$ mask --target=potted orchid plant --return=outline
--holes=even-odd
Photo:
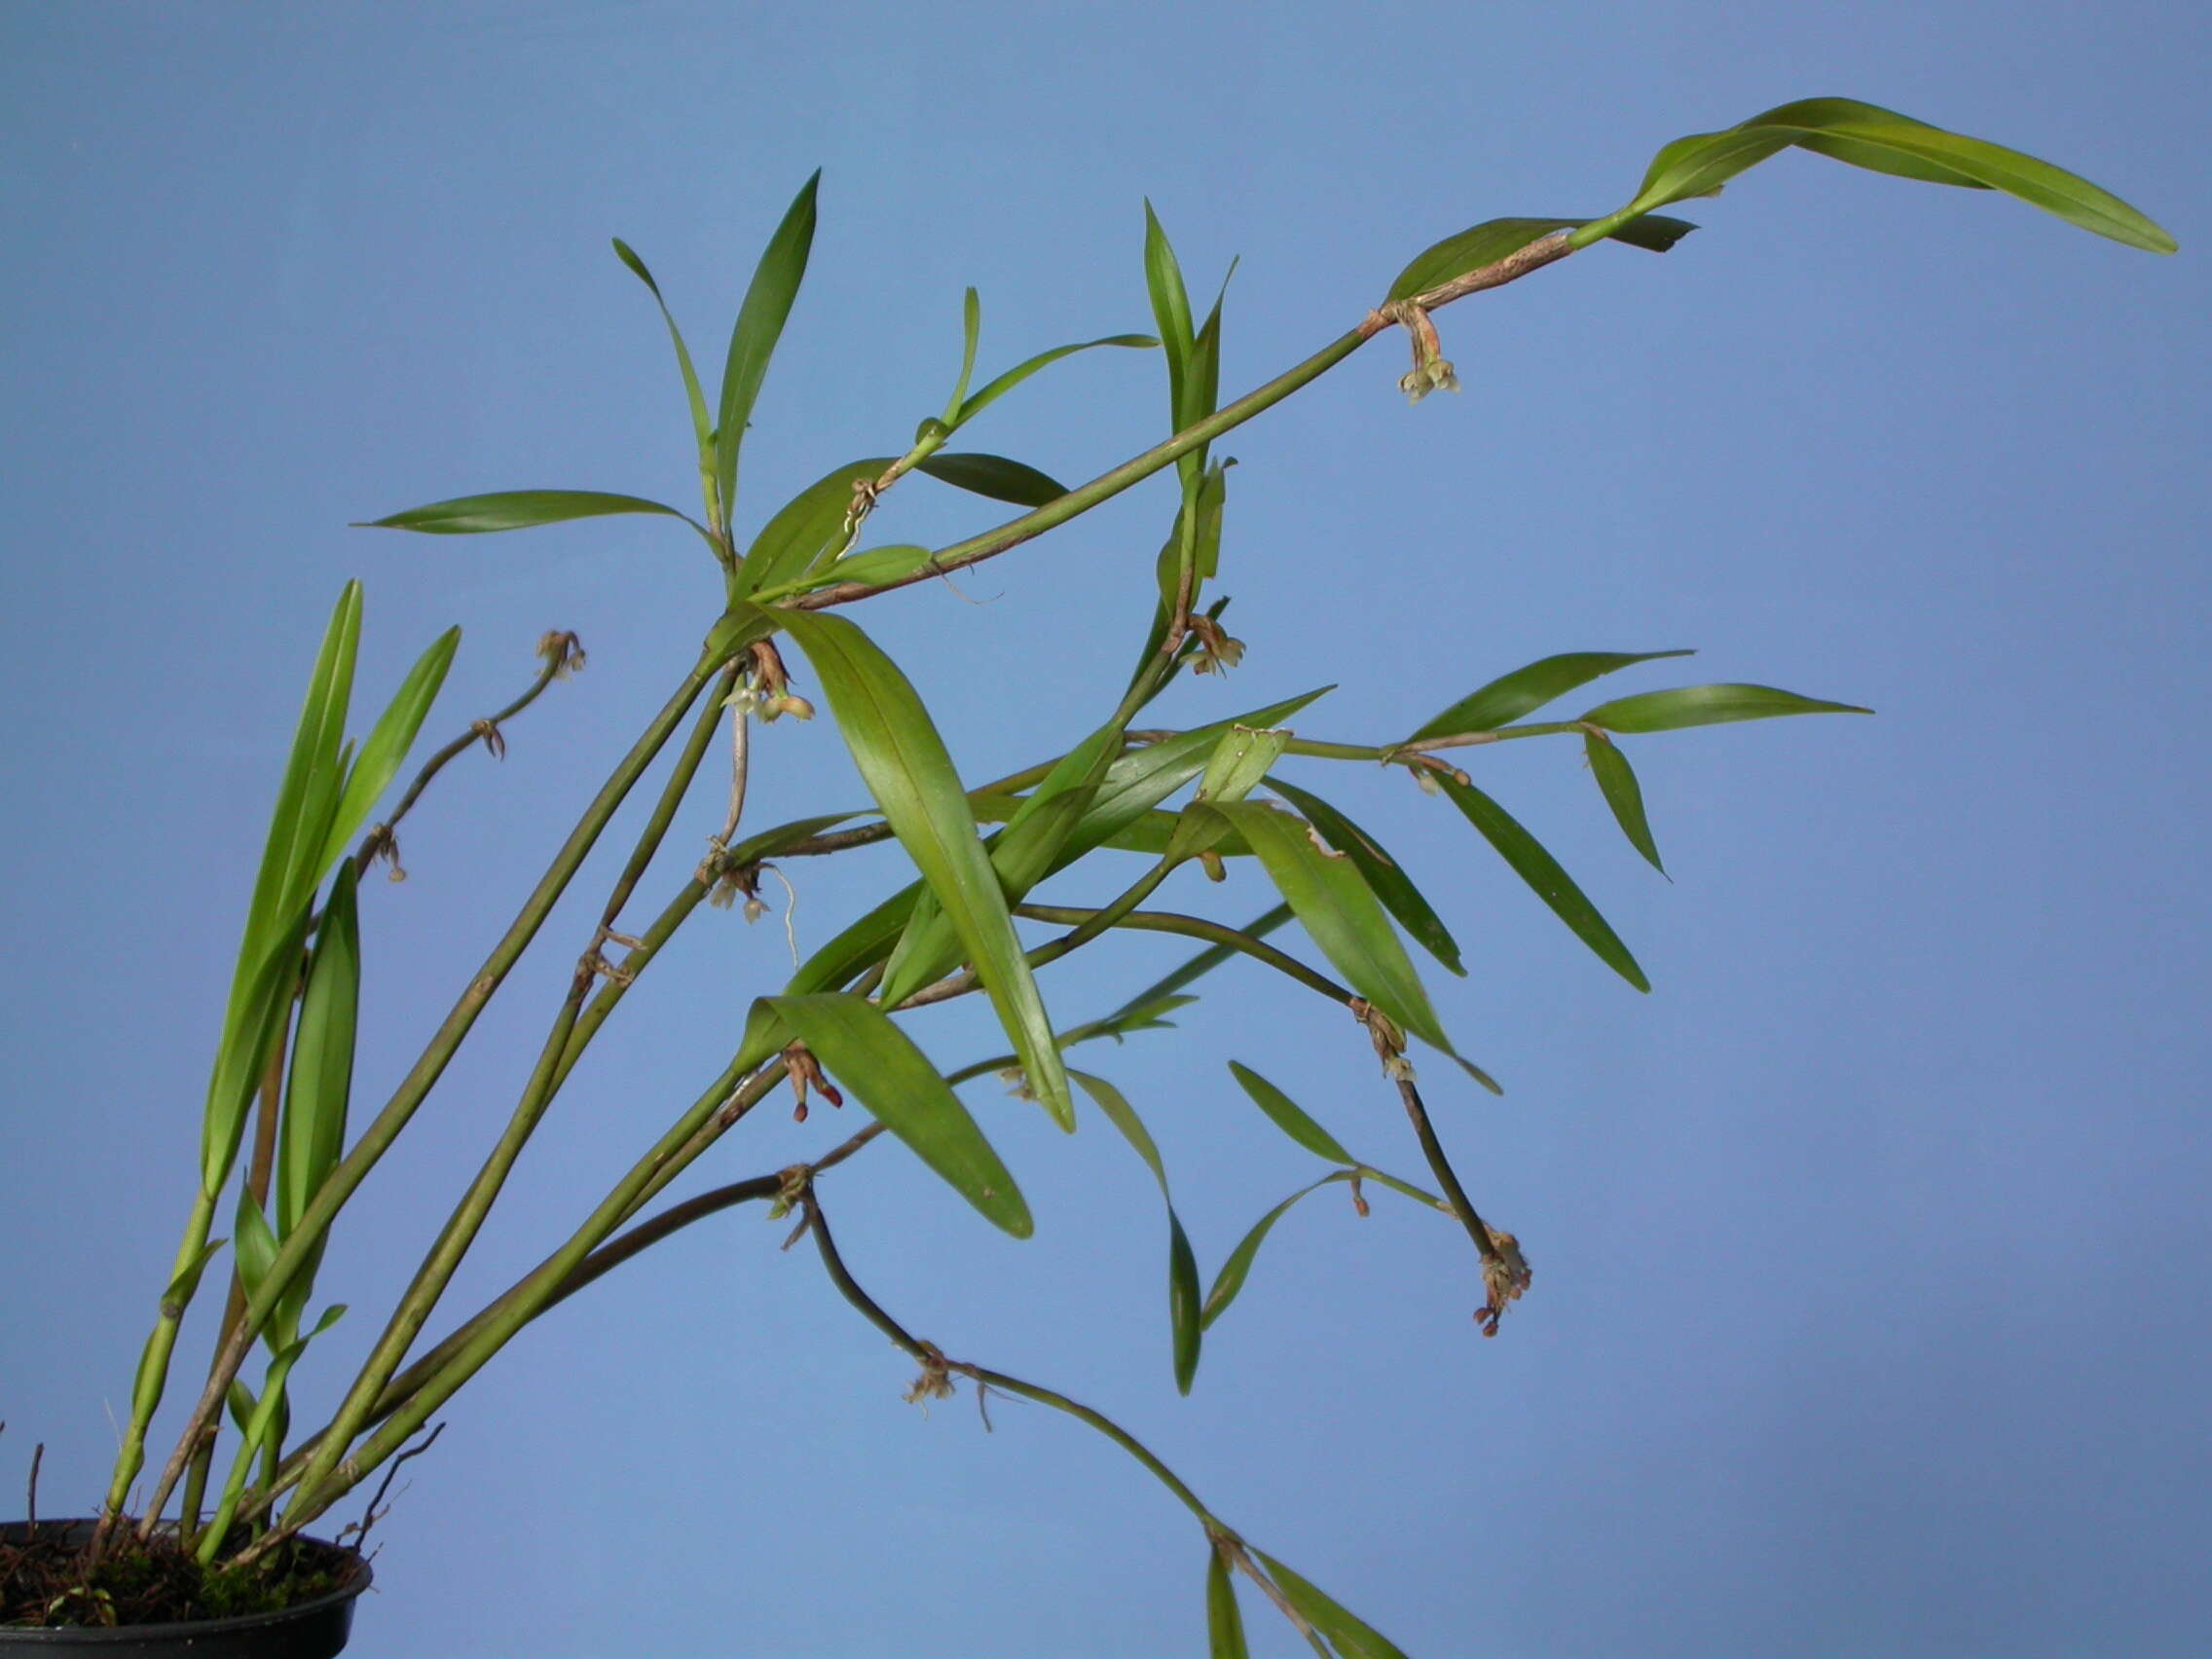
[[[563,840],[387,1101],[353,1098],[366,875],[398,860],[398,829],[460,756],[504,745],[506,724],[584,661],[574,634],[546,635],[532,682],[406,771],[459,645],[458,630],[433,641],[357,739],[349,737],[363,595],[348,584],[315,656],[247,912],[210,1078],[179,1247],[162,1281],[111,1482],[92,1517],[57,1522],[32,1514],[0,1531],[0,1649],[87,1642],[116,1651],[334,1654],[344,1643],[385,1482],[435,1436],[437,1412],[529,1324],[675,1232],[742,1203],[788,1214],[836,1294],[911,1357],[915,1399],[970,1388],[1049,1405],[1115,1442],[1187,1508],[1202,1533],[1210,1652],[1246,1652],[1238,1581],[1322,1653],[1361,1659],[1399,1651],[1369,1624],[1243,1532],[1116,1420],[1063,1391],[941,1348],[868,1292],[835,1242],[836,1168],[885,1138],[900,1143],[996,1228],[1026,1237],[1035,1222],[1018,1181],[955,1090],[1002,1072],[1064,1130],[1088,1107],[1170,1188],[1145,1123],[1081,1046],[1166,1030],[1210,971],[1235,957],[1264,964],[1338,1012],[1407,1127],[1403,1161],[1357,1157],[1257,1063],[1231,1068],[1262,1117],[1320,1161],[1316,1179],[1261,1217],[1209,1277],[1166,1204],[1172,1377],[1183,1391],[1279,1216],[1321,1186],[1383,1191],[1446,1217],[1479,1265],[1487,1336],[1532,1284],[1528,1251],[1475,1205],[1433,1123],[1431,1091],[1497,1087],[1453,1041],[1414,966],[1417,952],[1464,972],[1448,921],[1377,838],[1330,801],[1331,766],[1385,766],[1445,800],[1609,970],[1648,989],[1634,954],[1556,859],[1480,785],[1471,752],[1502,742],[1552,738],[1580,748],[1605,810],[1643,859],[1660,864],[1626,738],[1741,720],[1866,710],[1779,687],[1728,682],[1586,691],[1598,680],[1686,652],[1577,650],[1509,665],[1411,729],[1347,741],[1314,736],[1307,715],[1328,686],[1193,721],[1169,694],[1235,668],[1244,648],[1227,621],[1223,437],[1392,332],[1410,343],[1409,398],[1456,387],[1434,313],[1605,242],[1665,254],[1695,228],[1667,212],[1789,146],[1907,180],[1998,191],[2131,247],[2172,252],[2172,239],[2125,203],[2059,167],[1867,104],[1816,97],[1664,145],[1626,203],[1599,219],[1492,218],[1421,251],[1341,335],[1263,385],[1224,402],[1218,385],[1223,305],[1195,306],[1165,231],[1147,208],[1142,264],[1153,327],[1047,350],[978,383],[980,305],[969,289],[952,390],[900,451],[834,465],[740,536],[740,448],[809,260],[818,182],[809,179],[769,240],[742,304],[712,396],[646,264],[619,240],[613,249],[660,307],[684,389],[701,493],[696,510],[585,489],[496,492],[388,514],[376,527],[430,535],[487,534],[608,515],[650,515],[696,535],[719,580],[700,615],[702,644]],[[616,1171],[569,1235],[502,1294],[455,1317],[447,1294],[513,1168],[584,1051],[701,906],[764,911],[777,863],[886,842],[903,851],[903,878],[780,981],[756,985],[728,1061]],[[963,778],[913,684],[850,612],[1016,550],[1156,473],[1180,487],[1157,559],[1131,577],[1154,597],[1124,682],[1099,687],[1096,720],[1028,767],[990,781]],[[291,1378],[346,1309],[317,1283],[325,1244],[636,791],[654,802],[606,895],[507,1120],[471,1171],[328,1421],[293,1421]],[[1167,436],[1074,488],[1014,459],[955,446],[964,428],[1062,356],[1105,347],[1156,354],[1165,368]],[[746,810],[761,723],[819,719],[847,748],[869,804],[759,827]],[[668,1201],[695,1161],[787,1090],[797,1113],[850,1096],[868,1121],[806,1161]],[[1052,966],[1114,934],[1180,939],[1184,957],[1111,1008],[1070,1020],[1048,995]],[[885,499],[917,472],[1019,512],[942,547],[876,539]],[[909,1013],[964,996],[989,1003],[1006,1050],[944,1069],[908,1033]],[[1280,901],[1249,920],[1203,915],[1204,878],[1248,860]],[[226,1298],[204,1372],[181,1387],[179,1339],[188,1309],[213,1291]],[[712,814],[708,855],[643,898],[678,821]],[[1083,903],[1040,901],[1041,884],[1066,874],[1094,880]],[[1176,879],[1189,903],[1153,903]]]

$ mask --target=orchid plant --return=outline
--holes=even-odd
[[[532,1320],[674,1232],[741,1202],[792,1213],[835,1291],[914,1360],[913,1398],[946,1396],[961,1382],[1060,1410],[1120,1445],[1190,1510],[1202,1531],[1211,1652],[1244,1654],[1239,1576],[1321,1653],[1365,1659],[1399,1651],[1366,1623],[1237,1530],[1123,1426],[1061,1391],[943,1351],[868,1294],[834,1242],[834,1169],[889,1133],[994,1225],[1022,1237],[1033,1225],[1019,1183],[955,1092],[964,1082],[1011,1070],[1038,1109],[1071,1131],[1087,1100],[1170,1190],[1160,1153],[1134,1106],[1105,1078],[1076,1064],[1082,1044],[1164,1029],[1205,974],[1241,955],[1346,1011],[1405,1117],[1424,1185],[1364,1160],[1254,1066],[1232,1067],[1262,1117],[1319,1161],[1320,1174],[1261,1217],[1207,1282],[1171,1200],[1167,1208],[1172,1375],[1184,1391],[1274,1223],[1318,1187],[1383,1188],[1456,1223],[1479,1262],[1490,1336],[1532,1281],[1522,1243],[1477,1210],[1430,1118],[1429,1088],[1498,1086],[1452,1041],[1417,972],[1409,943],[1454,975],[1465,971],[1450,927],[1381,842],[1328,800],[1331,764],[1383,764],[1443,797],[1612,972],[1646,990],[1636,957],[1559,863],[1477,782],[1470,752],[1502,742],[1558,737],[1580,747],[1611,819],[1650,865],[1661,863],[1624,738],[1738,720],[1867,710],[1758,684],[1687,684],[1599,698],[1566,719],[1533,718],[1599,679],[1684,652],[1566,652],[1510,669],[1408,731],[1323,742],[1302,726],[1322,688],[1198,725],[1141,720],[1183,676],[1226,674],[1240,658],[1219,592],[1229,466],[1214,443],[1395,329],[1410,341],[1409,398],[1456,386],[1433,313],[1606,241],[1664,254],[1694,228],[1664,213],[1789,146],[1907,180],[2000,191],[2130,247],[2171,252],[2172,239],[2125,203],[2055,166],[1861,102],[1817,97],[1662,147],[1628,203],[1601,219],[1492,218],[1421,251],[1346,333],[1241,397],[1218,396],[1222,302],[1196,309],[1165,231],[1147,207],[1142,262],[1155,330],[1059,347],[976,385],[981,311],[971,288],[953,388],[902,452],[834,465],[740,538],[740,448],[810,257],[818,181],[802,188],[759,257],[712,396],[645,262],[613,242],[667,321],[696,448],[698,509],[585,490],[483,494],[389,514],[378,528],[444,535],[504,532],[610,514],[655,515],[695,534],[720,577],[696,656],[588,802],[522,904],[388,1098],[370,1113],[351,1098],[365,878],[446,766],[477,743],[498,752],[507,723],[584,659],[573,634],[547,635],[533,683],[426,757],[401,796],[387,805],[457,652],[458,630],[432,643],[357,743],[347,739],[362,590],[346,586],[316,656],[251,898],[209,1087],[182,1240],[163,1289],[81,1596],[53,1616],[87,1618],[102,1565],[168,1538],[210,1573],[273,1572],[288,1542],[420,1444],[442,1406]],[[703,903],[759,909],[774,864],[895,840],[910,866],[902,884],[751,1001],[737,1047],[533,1272],[425,1343],[458,1269],[581,1054]],[[851,614],[868,603],[1014,551],[1149,476],[1173,470],[1180,496],[1154,568],[1151,624],[1089,728],[1019,773],[964,780],[914,686]],[[296,1432],[290,1378],[343,1308],[318,1308],[317,1265],[362,1183],[413,1119],[624,804],[672,747],[649,815],[599,911],[508,1120],[457,1198],[329,1421]],[[1015,460],[951,447],[966,425],[1065,355],[1100,348],[1156,352],[1165,365],[1168,436],[1073,489]],[[847,748],[872,805],[756,828],[746,811],[755,724],[821,715]],[[810,1161],[653,1207],[696,1161],[784,1088],[863,1107],[867,1124]],[[1181,937],[1196,954],[1095,1018],[1056,1021],[1045,971],[1118,930]],[[887,496],[913,471],[1022,511],[945,547],[870,540]],[[229,1241],[229,1298],[203,1382],[142,1486],[182,1323]],[[988,1000],[1009,1050],[946,1071],[908,1035],[906,1012],[973,994]],[[1240,923],[1149,903],[1187,866],[1216,877],[1230,859],[1251,860],[1281,900]],[[728,775],[708,855],[649,909],[637,894],[701,780]],[[1037,903],[1045,879],[1103,872],[1088,903]],[[1104,875],[1110,852],[1146,861],[1134,881]],[[1295,920],[1302,946],[1270,938]]]

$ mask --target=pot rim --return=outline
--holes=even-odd
[[[349,1559],[352,1567],[346,1582],[337,1589],[280,1609],[210,1619],[106,1626],[49,1626],[0,1625],[0,1642],[13,1644],[95,1645],[144,1641],[151,1635],[203,1639],[240,1634],[311,1618],[350,1602],[370,1588],[375,1577],[370,1560],[355,1549],[320,1538],[305,1537],[301,1540]],[[98,1523],[92,1518],[41,1519],[36,1523],[37,1534],[88,1535]],[[30,1524],[18,1520],[0,1523],[0,1541],[24,1542]],[[175,1523],[164,1523],[161,1530],[173,1532]]]

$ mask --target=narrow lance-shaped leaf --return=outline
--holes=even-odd
[[[1148,293],[1166,358],[1170,392],[1170,415],[1179,427],[1194,343],[1194,332],[1188,297],[1179,265],[1168,239],[1148,200],[1145,204],[1144,267]]]
[[[942,452],[921,461],[917,469],[942,482],[989,498],[1031,507],[1042,506],[1069,493],[1067,487],[1039,470],[1018,461],[990,454]]]
[[[1239,830],[1314,942],[1357,992],[1404,1029],[1449,1053],[1452,1050],[1415,970],[1380,903],[1348,861],[1333,857],[1314,844],[1304,823],[1269,805],[1245,800],[1193,809],[1222,813]]]
[[[1259,726],[1288,719],[1334,687],[1323,687],[1226,720],[1188,731],[1119,756],[1111,763],[1079,820],[1052,857],[1047,874],[1064,868],[1088,852],[1113,840],[1198,774],[1222,734],[1235,724]],[[853,976],[886,957],[908,923],[920,889],[918,883],[889,897],[812,954],[790,983],[792,992],[817,990],[847,983]],[[1198,960],[1212,964],[1232,953],[1202,952]]]
[[[1281,725],[1334,687],[1322,686],[1292,698],[1181,733],[1120,756],[1108,769],[1090,804],[1070,838],[1057,868],[1129,826],[1201,773],[1223,735],[1236,725],[1259,730]]]
[[[288,1010],[313,894],[326,865],[322,860],[343,779],[343,740],[361,618],[361,585],[351,580],[346,584],[326,629],[292,742],[248,911],[209,1086],[203,1125],[202,1181],[207,1197],[220,1192],[234,1161],[251,1098]]]
[[[323,848],[322,868],[337,861],[397,774],[444,682],[461,637],[456,626],[443,633],[415,663],[353,759]]]
[[[1488,220],[1436,243],[1414,258],[1392,283],[1386,299],[1393,301],[1406,299],[1442,286],[1462,276],[1489,266],[1553,232],[1581,228],[1592,220],[1519,217]],[[1664,253],[1697,227],[1687,221],[1657,215],[1648,215],[1625,222],[1605,234],[1614,240],[1649,251]]]
[[[871,794],[951,922],[1018,1054],[1041,1102],[1064,1128],[1073,1127],[1073,1112],[1051,1027],[950,756],[910,682],[857,625],[830,615],[788,610],[777,617],[804,650],[828,695],[838,727]]]
[[[1590,681],[1641,662],[1695,654],[1683,648],[1649,652],[1571,652],[1546,657],[1496,679],[1448,707],[1409,736],[1408,744],[1438,736],[1496,730]]]
[[[702,465],[711,471],[713,466],[713,425],[696,371],[685,342],[651,274],[644,262],[624,240],[615,237],[611,244],[618,257],[645,285],[658,306],[677,356],[685,392],[688,410]]]
[[[1519,875],[1599,957],[1640,991],[1649,991],[1649,981],[1627,947],[1552,855],[1497,803],[1480,790],[1440,774],[1437,781],[1450,798]]]
[[[1455,939],[1397,862],[1377,841],[1327,801],[1277,778],[1268,784],[1311,822],[1335,850],[1346,855],[1397,922],[1452,973],[1464,977],[1465,972]]]
[[[876,479],[892,464],[892,457],[863,459],[834,468],[788,501],[765,524],[745,554],[737,578],[737,593],[742,599],[796,580],[844,548],[847,522],[855,502],[855,483]]]
[[[1047,873],[1094,793],[1098,782],[1121,748],[1123,726],[1111,724],[1097,730],[1057,761],[986,846],[991,864],[1009,903],[1017,903]],[[914,991],[951,969],[959,960],[958,938],[930,895],[920,895],[879,987],[880,1001],[893,1008]]]
[[[568,490],[526,490],[479,495],[443,500],[359,524],[354,528],[384,528],[440,535],[480,534],[512,531],[601,516],[634,514],[668,516],[687,520],[687,515],[662,503],[623,494]]]
[[[1201,1333],[1197,1260],[1173,1204],[1164,1166],[1152,1136],[1123,1093],[1107,1080],[1070,1068],[1069,1076],[1078,1083],[1149,1166],[1160,1187],[1169,1225],[1169,1304],[1174,1376],[1180,1392],[1189,1394],[1199,1357]]]
[[[1243,1286],[1257,1254],[1272,1229],[1298,1201],[1323,1186],[1346,1179],[1342,1172],[1321,1177],[1290,1195],[1263,1215],[1225,1261],[1205,1298],[1200,1316],[1201,1328],[1209,1327],[1228,1309]]]
[[[2129,204],[2078,175],[2021,152],[1944,129],[1884,108],[1849,98],[1823,97],[1780,105],[1721,132],[1689,135],[1661,148],[1647,172],[1641,189],[1622,214],[1641,213],[1688,197],[1714,193],[1729,178],[1791,144],[1859,167],[1925,182],[2000,190],[2087,231],[2147,251],[2174,252],[2171,235]],[[1595,227],[1586,227],[1575,239],[1580,243]]]
[[[1325,1636],[1341,1659],[1406,1659],[1403,1651],[1313,1585],[1272,1557],[1256,1550],[1252,1551],[1295,1609]]]
[[[1056,348],[1035,355],[995,378],[961,403],[955,414],[947,418],[947,424],[955,428],[970,421],[984,408],[1047,366],[1069,355],[1101,347],[1155,349],[1161,343],[1154,337],[1140,334],[1123,334]]]
[[[1348,1166],[1358,1161],[1320,1124],[1265,1077],[1232,1059],[1228,1068],[1246,1093],[1275,1124],[1296,1143],[1326,1161]]]
[[[731,336],[720,388],[716,437],[716,463],[719,494],[725,515],[733,511],[739,456],[745,430],[771,359],[804,276],[816,224],[816,198],[820,177],[819,168],[800,190],[764,249],[742,304]]]
[[[1209,1642],[1209,1659],[1249,1659],[1249,1648],[1228,1566],[1221,1550],[1209,1547],[1206,1591]]]
[[[848,1085],[861,1104],[990,1221],[1018,1238],[1034,1232],[1031,1214],[1012,1176],[950,1087],[906,1034],[874,1005],[858,996],[835,992],[762,999],[827,1069]]]
[[[1648,692],[1611,701],[1586,712],[1580,719],[1617,733],[1641,734],[1744,720],[1798,715],[1831,713],[1871,714],[1868,708],[1809,698],[1776,688],[1751,684],[1723,683]]]
[[[276,1173],[276,1230],[279,1239],[290,1237],[307,1206],[343,1153],[355,1051],[361,971],[355,866],[350,860],[342,862],[323,909],[307,977],[279,1126],[279,1146]],[[322,1246],[320,1241],[286,1291],[270,1330],[287,1341],[309,1300]]]
[[[1218,406],[1218,393],[1223,303],[1228,282],[1235,270],[1234,261],[1209,313],[1194,335],[1188,368],[1176,412],[1176,429],[1183,430],[1213,414]],[[1187,487],[1205,470],[1209,445],[1200,445],[1179,458],[1178,466]]]
[[[257,1293],[279,1247],[262,1208],[250,1192],[242,1191],[239,1194],[234,1226],[234,1254],[240,1280],[249,1299]]]
[[[1645,814],[1641,788],[1629,761],[1612,743],[1597,733],[1584,733],[1587,761],[1608,806],[1631,844],[1661,873],[1665,873]]]
[[[948,432],[960,424],[979,342],[980,320],[979,294],[974,286],[965,289],[963,305],[963,351],[961,367],[955,387],[947,401],[941,423]]]

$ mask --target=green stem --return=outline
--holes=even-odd
[[[170,1361],[189,1294],[205,1264],[207,1240],[218,1199],[198,1183],[176,1258],[134,1379],[132,1418],[125,1436],[102,1510],[93,1549],[98,1550],[124,1510],[130,1485],[144,1464],[146,1433],[164,1393]],[[164,1481],[162,1502],[173,1481]],[[159,1514],[159,1501],[149,1512]]]
[[[279,1528],[274,1529],[239,1559],[254,1559],[317,1516],[411,1438],[424,1422],[543,1308],[574,1269],[708,1143],[739,1119],[767,1092],[781,1068],[768,1067],[748,1078],[771,1053],[742,1051],[597,1207],[566,1244],[545,1260],[439,1369],[422,1382],[415,1393],[313,1491],[302,1487]],[[689,1144],[701,1130],[709,1131],[695,1148]]]
[[[720,724],[721,698],[710,694],[606,903],[598,936],[578,966],[521,1100],[486,1161],[447,1222],[341,1406],[317,1455],[300,1479],[303,1491],[317,1487],[355,1436],[428,1318],[478,1234],[522,1151],[592,1034],[576,1032],[585,995],[606,964],[601,954],[604,939],[658,851]],[[719,688],[724,696],[734,687],[739,671],[734,664],[722,671]],[[625,967],[608,974],[611,980],[634,977],[635,969]]]
[[[1128,929],[1169,933],[1206,940],[1258,960],[1337,1002],[1349,1006],[1353,993],[1291,956],[1227,925],[1181,913],[1131,910],[1107,924]],[[1062,925],[1074,924],[1076,930],[1029,954],[1033,966],[1057,957],[1097,932],[1091,922],[1107,912],[1082,908],[1022,903],[1012,907],[1016,916]]]
[[[225,1347],[149,1506],[148,1517],[157,1516],[205,1424],[214,1420],[225,1392],[250,1346],[335,1216],[412,1118],[512,967],[533,940],[633,786],[655,757],[719,664],[710,651],[699,660],[600,790],[509,927],[381,1112],[325,1179],[274,1258],[260,1287],[249,1302],[243,1325]]]
[[[781,1189],[781,1176],[764,1176],[718,1189],[684,1202],[595,1248],[538,1304],[531,1318],[542,1314],[653,1242],[695,1221],[736,1203],[775,1196]],[[480,1335],[489,1323],[523,1299],[554,1261],[551,1257],[390,1381],[380,1393],[368,1420],[380,1422],[404,1404]],[[1129,999],[1124,1009],[1178,990],[1227,961],[1238,947],[1216,943]],[[250,1520],[294,1485],[330,1431],[326,1429],[305,1442],[285,1459],[276,1478],[240,1512]],[[702,1131],[661,1163],[658,1175],[633,1199],[627,1215],[635,1215],[711,1143],[714,1135]],[[876,1136],[882,1125],[872,1124],[810,1166],[818,1173],[844,1160]],[[953,1087],[1014,1063],[1014,1055],[1000,1055],[972,1063],[946,1076]],[[1278,904],[1247,925],[1236,938],[1247,944],[1290,917],[1288,906]],[[756,1099],[781,1077],[781,1068],[770,1067],[752,1093]],[[669,931],[687,909],[681,895],[662,919]],[[1072,1040],[1086,1028],[1079,1027],[1067,1035]],[[695,883],[689,904],[696,904]]]
[[[793,608],[818,610],[920,581],[990,558],[1078,516],[1278,403],[1346,359],[1385,324],[1363,323],[1282,374],[1160,444],[1047,504],[981,535],[940,549],[916,572],[879,586],[850,581],[816,590],[789,601]]]

